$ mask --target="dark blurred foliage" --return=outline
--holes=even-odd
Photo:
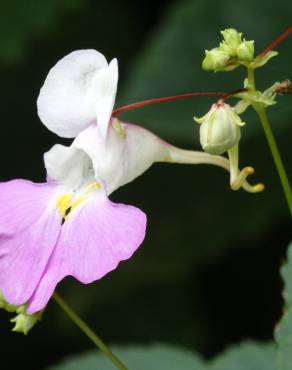
[[[265,182],[268,188],[263,194],[253,195],[228,190],[228,175],[218,168],[194,166],[157,165],[135,181],[113,194],[112,200],[133,204],[145,210],[149,217],[147,239],[131,260],[121,264],[117,270],[93,285],[83,286],[70,279],[61,284],[59,290],[108,343],[149,343],[161,341],[197,349],[206,356],[210,356],[230,344],[246,338],[271,339],[274,325],[281,313],[281,286],[278,269],[291,235],[288,213],[267,145],[254,114],[246,114],[247,127],[244,131],[241,149],[241,164],[254,166],[257,171],[256,180]],[[57,137],[40,124],[36,111],[36,97],[47,73],[55,62],[70,51],[83,48],[95,48],[105,54],[107,58],[117,57],[119,61],[120,79],[117,105],[147,98],[199,90],[227,90],[240,87],[244,76],[242,69],[229,74],[214,74],[201,71],[200,66],[204,49],[216,46],[220,39],[219,30],[232,26],[244,32],[247,38],[255,39],[259,51],[289,26],[292,4],[286,1],[258,1],[227,1],[222,2],[186,0],[180,1],[141,2],[109,0],[13,1],[0,3],[0,62],[2,141],[0,148],[1,166],[1,181],[19,177],[40,181],[46,177],[41,156],[56,142],[70,143]],[[1,311],[1,358],[12,370],[21,367],[39,370],[69,354],[91,348],[91,344],[51,301],[41,323],[26,337],[10,332],[9,315]],[[128,114],[124,118],[144,125],[176,145],[199,148],[191,116],[204,114],[212,100],[200,99],[144,108]],[[291,179],[292,165],[291,155],[292,113],[291,97],[281,97],[279,105],[271,109],[271,118]],[[258,73],[260,87],[265,87],[277,80],[291,77],[291,38],[278,48],[281,55]]]

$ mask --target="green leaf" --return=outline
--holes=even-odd
[[[130,370],[203,370],[202,362],[198,357],[189,351],[176,348],[172,346],[162,345],[156,345],[152,346],[113,347],[113,352],[121,359]],[[116,367],[112,365],[110,361],[102,354],[97,354],[97,351],[92,351],[80,356],[73,357],[56,366],[52,367],[48,370],[116,370]]]
[[[288,250],[288,255],[287,262],[283,266],[281,270],[281,274],[284,282],[284,289],[283,296],[285,300],[285,304],[284,313],[282,318],[280,322],[277,326],[275,332],[275,338],[278,345],[277,358],[277,370],[291,370],[292,358],[292,243],[291,243]]]
[[[227,350],[224,354],[215,359],[213,363],[208,370],[275,370],[275,346],[272,344],[258,344],[250,342],[240,344],[240,345]]]
[[[198,355],[184,349],[172,346],[161,344],[146,346],[112,347],[114,352],[124,363],[130,370],[275,370],[274,363],[275,355],[274,346],[270,344],[259,344],[251,342],[247,342],[231,349],[222,354],[216,359],[210,362],[208,361],[203,362]],[[77,356],[71,357],[60,364],[49,368],[48,370],[112,370],[117,370],[104,355],[95,351],[90,352]]]

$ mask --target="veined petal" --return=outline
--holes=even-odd
[[[21,179],[17,179],[5,182],[0,182],[0,235],[12,235],[17,232],[20,232],[38,220],[44,211],[48,204],[48,199],[50,198],[53,191],[53,187],[45,183],[33,183],[33,182]]]
[[[51,257],[38,286],[28,305],[28,313],[32,314],[42,309],[47,303],[54,291],[56,286],[65,276],[70,275],[74,277],[81,282],[87,284],[101,278],[106,274],[116,268],[120,261],[130,258],[142,242],[145,236],[146,222],[146,217],[144,213],[137,208],[121,204],[117,204],[110,202],[104,194],[87,200],[79,209],[72,213],[62,226],[62,232],[56,247]]]
[[[101,99],[103,90],[102,87],[98,87],[99,80],[104,83],[103,79],[98,77],[100,72],[104,75],[105,71],[109,71],[107,76],[111,83],[110,83],[112,94],[106,94],[107,98],[111,95],[114,100],[116,90],[112,86],[117,79],[117,72],[113,62],[113,66],[108,66],[106,59],[102,54],[95,50],[79,50],[71,53],[59,61],[50,71],[40,92],[37,103],[39,116],[41,120],[48,129],[60,136],[69,138],[74,137],[92,123],[96,121],[96,107],[99,102],[97,99]],[[110,105],[109,102],[104,110],[108,111]],[[113,72],[113,76],[109,75]]]
[[[61,226],[60,217],[49,205],[54,189],[50,184],[35,184],[28,181],[20,180],[16,180],[4,183],[0,183],[0,216],[1,220],[0,241],[0,288],[7,302],[14,305],[24,304],[29,299],[36,287],[43,272],[54,247],[60,232]]]

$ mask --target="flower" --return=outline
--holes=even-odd
[[[0,183],[0,306],[18,313],[15,330],[22,330],[27,332],[39,317],[38,313],[44,309],[59,282],[66,276],[72,276],[81,282],[87,284],[97,280],[116,268],[120,261],[130,258],[144,240],[146,226],[146,214],[136,207],[111,202],[108,197],[113,191],[138,177],[155,162],[198,163],[210,163],[230,170],[229,161],[225,158],[206,153],[179,149],[165,142],[144,128],[112,118],[112,111],[116,93],[118,77],[118,68],[116,58],[108,64],[103,55],[94,50],[80,50],[72,53],[60,60],[50,71],[40,92],[37,103],[39,118],[52,131],[62,137],[76,137],[69,147],[57,144],[43,156],[47,174],[47,182],[39,184],[20,179]],[[241,184],[248,192],[251,187],[243,178]],[[31,320],[28,315],[36,315]]]

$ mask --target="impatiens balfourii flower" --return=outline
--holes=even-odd
[[[44,157],[45,166],[47,171],[47,182],[39,184],[24,180],[16,180],[0,183],[0,307],[17,313],[15,330],[27,332],[37,320],[52,295],[57,284],[66,276],[72,276],[81,282],[87,284],[99,279],[117,267],[120,261],[130,258],[145,238],[146,216],[141,210],[132,206],[112,203],[108,197],[114,190],[138,177],[155,162],[200,163],[213,164],[232,171],[240,186],[249,192],[255,189],[247,183],[244,176],[238,176],[238,168],[232,170],[226,158],[202,152],[189,151],[177,148],[165,142],[144,128],[111,118],[117,88],[118,74],[117,62],[115,58],[109,65],[101,54],[94,50],[84,50],[71,53],[56,64],[49,73],[38,99],[38,113],[43,123],[52,131],[63,137],[76,137],[70,147],[56,144]]]

